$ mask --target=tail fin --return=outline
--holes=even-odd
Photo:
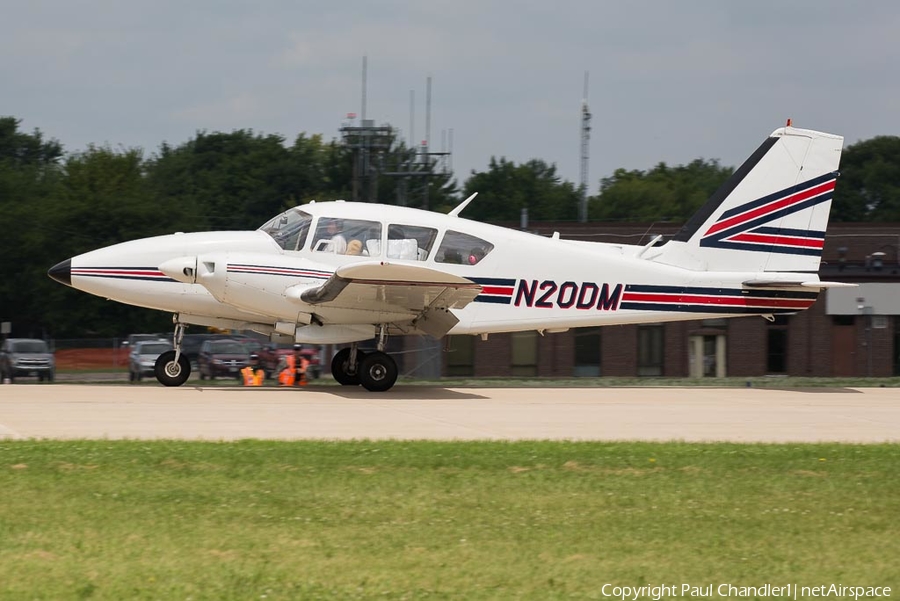
[[[715,271],[816,273],[819,266],[843,141],[841,136],[789,127],[776,129],[762,144],[689,221],[671,241],[662,247],[656,261],[688,268]]]

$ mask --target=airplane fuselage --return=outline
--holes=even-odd
[[[473,301],[452,311],[459,320],[448,334],[479,334],[528,330],[561,330],[578,327],[782,313],[805,309],[815,301],[817,290],[753,290],[741,284],[759,274],[689,270],[653,261],[655,248],[561,240],[414,209],[334,201],[299,207],[314,219],[364,220],[381,228],[379,240],[388,240],[387,230],[397,224],[433,229],[436,234],[428,257],[406,258],[381,254],[352,256],[313,249],[311,241],[298,250],[286,250],[266,231],[175,234],[127,242],[74,257],[71,261],[71,286],[87,292],[124,303],[175,313],[186,323],[224,324],[267,332],[280,331],[286,334],[296,324],[298,341],[322,342],[328,337],[313,333],[323,326],[361,326],[338,336],[340,342],[371,337],[371,323],[401,323],[413,319],[418,308],[404,306],[402,298],[395,307],[367,309],[309,304],[300,299],[300,292],[324,284],[340,267],[354,263],[375,262],[421,266],[456,275],[482,287]],[[490,251],[475,263],[442,261],[434,251],[447,232],[463,232],[491,245]],[[392,333],[417,333],[412,326]],[[184,276],[184,267],[194,271]]]

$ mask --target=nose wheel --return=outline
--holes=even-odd
[[[172,350],[164,353],[159,356],[155,364],[155,374],[159,382],[166,386],[179,386],[185,383],[189,377],[191,372],[191,367],[190,362],[185,355],[176,356],[176,351]]]
[[[163,353],[157,359],[154,369],[157,380],[162,384],[166,386],[179,386],[185,383],[189,377],[191,372],[191,367],[189,359],[181,353],[181,346],[186,326],[177,321],[177,314],[175,317],[174,350]]]

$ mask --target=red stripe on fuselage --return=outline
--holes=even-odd
[[[483,286],[482,290],[482,294],[490,294],[507,296],[511,296],[513,293],[513,286]]]
[[[169,277],[159,271],[145,270],[127,270],[105,269],[75,268],[71,270],[73,275],[113,275],[155,277]]]
[[[692,304],[726,306],[743,307],[757,307],[790,308],[804,309],[812,305],[815,299],[792,299],[749,297],[708,296],[698,295],[661,294],[626,292],[623,296],[622,302],[640,302],[674,304]]]

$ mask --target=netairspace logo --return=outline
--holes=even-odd
[[[622,586],[609,583],[603,585],[601,592],[602,596],[626,601],[637,601],[641,599],[649,599],[659,601],[664,598],[680,597],[689,598],[778,598],[782,599],[843,598],[858,600],[868,598],[887,598],[891,596],[892,587],[872,586],[848,586],[841,584],[826,584],[814,586],[805,586],[792,583],[781,585],[765,584],[757,586],[741,586],[728,583],[701,585],[686,584],[629,586]]]

